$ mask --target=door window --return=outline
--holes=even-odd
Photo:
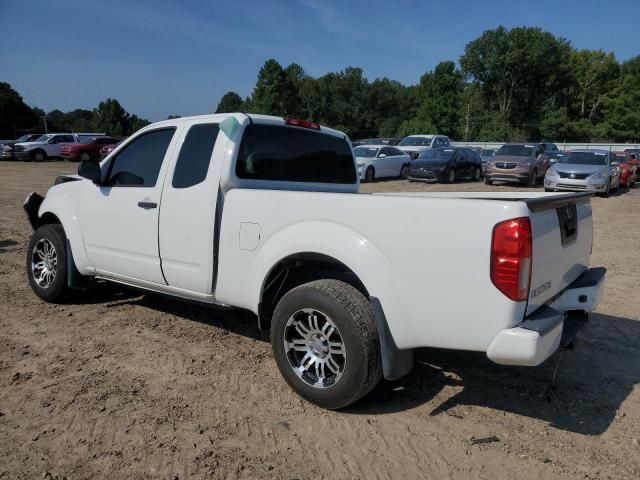
[[[191,127],[186,136],[177,160],[172,182],[173,188],[187,188],[200,183],[205,180],[208,170],[212,154],[219,130],[218,124],[198,124]]]
[[[130,143],[111,161],[107,184],[111,186],[122,186],[155,187],[161,165],[176,128],[168,128],[151,131],[143,134],[136,138]]]

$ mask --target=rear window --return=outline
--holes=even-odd
[[[354,184],[357,180],[354,161],[350,147],[346,140],[326,134],[301,128],[254,124],[247,127],[241,143],[236,166],[236,174],[238,178],[274,181],[283,181],[315,183]]]

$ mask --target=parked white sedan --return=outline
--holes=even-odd
[[[382,145],[368,145],[364,146],[359,146],[354,149],[354,153],[356,160],[361,181],[370,182],[377,178],[392,177],[406,177],[411,159],[409,155],[394,147]]]

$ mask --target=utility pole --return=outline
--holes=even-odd
[[[47,126],[46,115],[44,115],[40,118],[42,118],[44,123],[45,134],[48,134],[48,130]]]

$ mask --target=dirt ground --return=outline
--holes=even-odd
[[[537,368],[507,368],[490,363],[483,354],[424,349],[416,352],[416,366],[408,376],[394,383],[383,382],[373,393],[351,408],[340,412],[327,412],[301,400],[286,386],[275,366],[266,334],[257,330],[255,319],[243,312],[209,310],[109,285],[85,293],[72,304],[48,306],[33,295],[25,277],[25,255],[30,229],[21,207],[29,191],[45,192],[58,174],[75,171],[76,165],[62,162],[32,163],[0,162],[0,479],[29,478],[362,478],[508,479],[519,478],[640,478],[640,246],[640,188],[607,199],[593,198],[595,237],[592,264],[609,268],[603,302],[570,351],[563,352],[556,389],[547,391],[557,356]],[[390,181],[363,186],[363,191],[515,189],[474,183],[436,186]]]

